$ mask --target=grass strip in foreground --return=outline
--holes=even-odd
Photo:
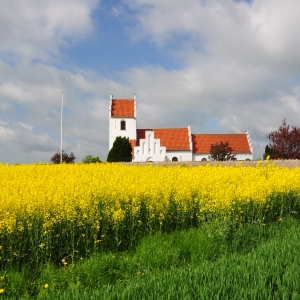
[[[238,228],[231,229],[226,222],[222,223],[209,224],[200,229],[195,229],[169,234],[158,234],[144,238],[135,251],[119,253],[97,254],[84,262],[58,269],[49,264],[34,274],[25,269],[21,272],[9,272],[0,287],[6,290],[0,296],[4,299],[182,299],[299,299],[300,285],[299,274],[300,258],[298,254],[300,250],[300,225],[299,220],[288,218],[278,222],[264,225],[258,224],[245,224]]]

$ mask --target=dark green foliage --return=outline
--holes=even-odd
[[[235,155],[232,154],[233,150],[230,146],[228,141],[225,142],[225,144],[222,140],[220,143],[211,144],[210,149],[210,155],[211,153],[210,159],[214,161],[219,161],[236,160]]]
[[[87,163],[85,164],[94,163],[101,163],[101,159],[100,161],[99,157],[95,157],[97,158],[93,157],[91,154],[87,154],[89,155],[86,155],[84,159],[83,158],[82,163]]]
[[[268,145],[266,145],[265,150],[265,152],[263,156],[263,158],[265,161],[268,156],[269,156],[269,159],[272,159],[274,154],[274,150]]]
[[[108,162],[128,162],[132,161],[132,147],[130,141],[129,143],[129,138],[118,136],[114,142],[112,147],[108,154],[107,161]]]
[[[62,162],[65,163],[74,163],[74,162],[76,158],[74,155],[74,153],[72,152],[69,154],[63,151],[62,149]],[[60,164],[60,158],[61,154],[58,150],[57,153],[56,153],[51,157],[50,161],[54,163],[55,164]]]

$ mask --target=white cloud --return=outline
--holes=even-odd
[[[175,0],[130,0],[130,9],[136,10],[137,29],[131,33],[136,37],[148,36],[157,44],[163,46],[172,40],[176,41],[181,35],[189,37],[192,43],[188,43],[188,48],[200,49],[209,56],[213,55],[226,59],[232,59],[259,64],[289,64],[292,68],[296,62],[299,66],[300,60],[298,53],[300,49],[300,41],[295,36],[295,28],[297,28],[300,10],[300,2],[293,0],[282,1],[278,0],[255,0],[250,4],[243,1],[238,2],[230,0],[213,0],[205,1],[189,0],[185,1]]]
[[[249,129],[254,144],[255,158],[261,157],[267,141],[266,134],[280,126],[282,119],[286,117],[288,123],[299,127],[300,97],[299,73],[300,59],[300,42],[296,31],[300,9],[300,2],[293,0],[255,0],[251,2],[224,0],[130,0],[111,7],[110,18],[126,18],[126,24],[132,24],[127,20],[134,19],[135,27],[127,28],[136,43],[152,42],[168,55],[181,62],[182,68],[166,70],[163,66],[135,66],[116,74],[118,80],[100,76],[98,70],[90,70],[72,66],[53,66],[53,58],[59,60],[65,48],[93,33],[94,27],[91,15],[100,1],[92,0],[40,1],[36,0],[20,1],[13,0],[3,4],[0,13],[0,104],[0,139],[3,146],[0,150],[0,161],[24,162],[28,163],[42,161],[49,162],[50,157],[60,148],[60,115],[61,91],[64,90],[64,149],[68,152],[73,151],[79,162],[86,154],[92,154],[105,161],[108,150],[108,114],[109,94],[114,94],[114,98],[131,98],[137,92],[137,109],[138,127],[184,127],[191,123],[193,133],[210,132],[242,132]],[[129,6],[131,12],[127,16]]]
[[[153,105],[152,111],[159,110],[159,106],[164,111],[165,123],[172,124],[177,121],[179,126],[190,118],[196,122],[200,120],[214,120],[218,123],[212,130],[226,132],[242,132],[248,128],[256,147],[256,157],[261,157],[267,143],[266,134],[279,127],[283,118],[288,116],[288,121],[299,128],[299,85],[298,81],[300,61],[300,43],[296,31],[299,22],[300,10],[300,2],[293,0],[284,1],[278,0],[255,0],[250,3],[245,1],[219,0],[200,1],[192,0],[183,1],[177,0],[131,0],[128,7],[135,13],[136,26],[130,32],[133,39],[148,39],[172,55],[183,63],[183,69],[174,71],[168,71],[161,68],[138,70],[132,70],[129,77],[132,82],[140,83],[144,101]],[[153,116],[154,121],[162,117],[159,113],[157,118]],[[193,128],[202,129],[195,123]]]
[[[0,72],[0,90],[1,108],[0,139],[3,146],[0,150],[0,161],[15,163],[29,163],[41,161],[50,162],[50,157],[60,149],[60,126],[61,98],[62,86],[64,90],[63,133],[63,149],[68,152],[73,151],[79,162],[86,154],[92,154],[105,160],[108,152],[108,112],[109,96],[108,89],[123,92],[121,85],[106,79],[97,78],[93,71],[83,70],[70,71],[60,70],[50,65],[40,64],[19,64],[18,67],[6,66],[6,74]],[[27,78],[26,73],[31,73]],[[7,111],[1,109],[6,107]]]
[[[9,60],[12,55],[21,59],[48,60],[60,54],[60,47],[81,39],[92,32],[93,28],[93,24],[91,18],[91,12],[97,6],[98,0],[47,0],[43,1],[35,0],[22,1],[14,0],[6,1],[2,0],[0,14],[0,40],[1,38],[0,51],[5,54]]]

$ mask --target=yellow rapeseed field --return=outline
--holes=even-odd
[[[259,165],[255,167],[243,167],[240,163],[235,167],[208,166],[190,167],[127,166],[120,164],[103,164],[85,165],[81,164],[41,165],[18,165],[14,166],[0,165],[1,190],[0,197],[0,259],[1,261],[1,247],[8,249],[10,245],[1,245],[7,242],[7,236],[17,236],[22,238],[22,232],[29,232],[35,230],[36,241],[30,241],[31,245],[35,243],[41,248],[46,248],[50,235],[58,235],[64,233],[57,230],[67,231],[66,226],[71,224],[76,232],[76,237],[85,237],[87,228],[92,230],[93,243],[101,242],[101,238],[108,234],[103,228],[120,230],[121,225],[128,231],[130,227],[146,225],[148,229],[155,224],[167,226],[166,222],[188,222],[179,218],[200,219],[206,214],[223,213],[225,217],[231,213],[233,206],[241,208],[251,201],[258,205],[264,205],[271,196],[291,194],[300,195],[300,168],[291,169],[281,168],[269,164],[265,167]],[[20,255],[15,249],[15,256]],[[77,245],[75,240],[74,250]]]
[[[122,220],[125,212],[137,216],[142,201],[146,204],[153,218],[158,216],[163,220],[172,199],[184,212],[197,202],[200,203],[201,211],[213,211],[230,207],[233,202],[247,203],[251,199],[258,203],[264,203],[269,195],[276,193],[300,192],[300,169],[279,168],[272,165],[265,167],[220,167],[201,166],[192,168],[184,167],[125,166],[121,164],[69,165],[36,165],[0,166],[1,189],[0,200],[0,232],[10,233],[16,230],[23,231],[24,221],[34,218],[43,218],[45,230],[61,220],[78,221],[99,227],[98,212],[98,204],[102,203],[108,219],[112,222],[117,223]]]

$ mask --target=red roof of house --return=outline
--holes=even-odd
[[[190,150],[189,137],[187,128],[169,128],[167,129],[138,129],[137,132],[137,145],[139,145],[140,138],[141,139],[145,139],[145,132],[148,131],[154,131],[154,138],[159,139],[160,139],[160,144],[161,146],[165,146],[167,151],[171,151],[172,150],[176,151],[181,150]]]
[[[251,153],[251,152],[246,134],[192,134],[193,148],[193,153],[196,154],[206,154],[210,153],[210,148],[211,144],[228,141],[229,145],[233,150],[233,153]]]
[[[120,99],[116,100],[112,100],[111,111],[111,117],[135,117],[134,112],[134,100],[130,99]]]

